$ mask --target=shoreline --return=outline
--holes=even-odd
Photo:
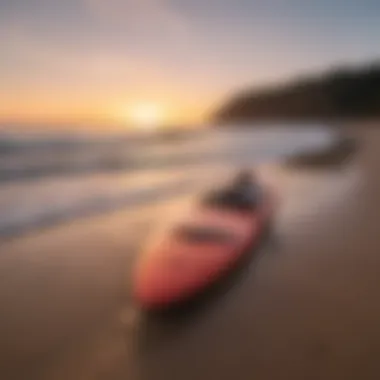
[[[281,208],[275,223],[274,242],[263,247],[259,259],[253,259],[243,276],[193,320],[168,324],[144,320],[128,296],[130,275],[140,245],[155,225],[162,222],[163,215],[178,212],[186,199],[137,213],[138,219],[124,210],[55,227],[47,233],[39,232],[2,245],[0,257],[1,278],[0,299],[3,309],[0,319],[0,351],[4,362],[0,366],[8,365],[8,373],[27,373],[29,378],[44,380],[69,378],[73,380],[97,378],[102,379],[171,379],[172,373],[182,373],[184,379],[245,378],[247,374],[264,379],[284,376],[297,380],[304,380],[311,371],[317,371],[326,379],[346,378],[344,374],[350,373],[358,375],[366,372],[343,358],[354,357],[357,346],[369,353],[360,359],[363,366],[376,367],[378,350],[365,342],[380,341],[379,317],[380,310],[376,302],[380,282],[378,272],[380,242],[376,239],[380,205],[377,172],[379,165],[380,132],[370,131],[361,137],[363,145],[353,166],[344,170],[308,172],[274,167],[266,173],[281,191]],[[197,353],[197,367],[188,359]]]

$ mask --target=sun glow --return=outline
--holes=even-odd
[[[167,115],[163,106],[153,103],[144,102],[140,103],[137,103],[129,106],[123,107],[121,111],[118,115],[118,119],[130,125],[135,128],[142,129],[151,130],[160,128],[167,120]]]

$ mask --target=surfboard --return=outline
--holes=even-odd
[[[235,265],[249,249],[254,249],[270,221],[274,210],[273,194],[267,189],[260,205],[254,211],[220,207],[210,207],[201,203],[195,204],[185,216],[168,230],[162,237],[151,244],[143,251],[134,272],[133,289],[133,296],[140,306],[146,309],[161,308],[185,301],[203,290],[219,279]]]

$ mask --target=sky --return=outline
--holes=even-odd
[[[131,123],[144,110],[162,122],[183,124],[202,121],[215,108],[237,90],[283,81],[301,74],[317,72],[336,65],[365,63],[380,57],[380,2],[375,0],[123,0],[0,0],[0,122],[48,123],[53,126],[65,123],[85,122],[90,124]]]

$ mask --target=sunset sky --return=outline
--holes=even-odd
[[[0,0],[0,121],[8,122],[46,123],[50,125],[73,122],[130,124],[136,122],[185,123],[198,122],[231,93],[247,86],[256,86],[286,79],[299,74],[321,70],[340,63],[362,63],[380,57],[380,0],[112,0]]]

